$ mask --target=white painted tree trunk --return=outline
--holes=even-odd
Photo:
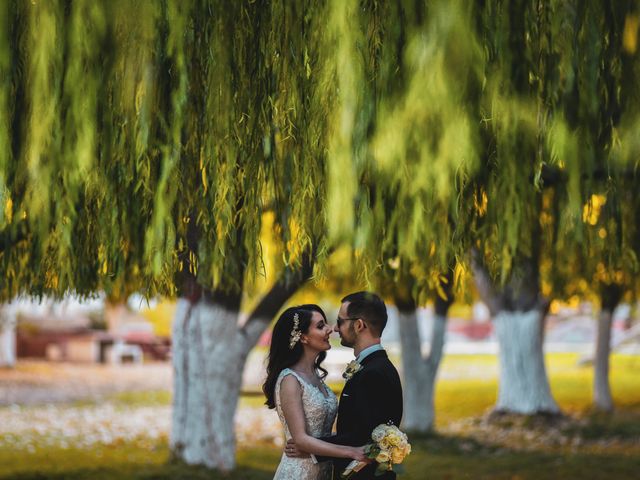
[[[594,365],[595,369],[594,376],[594,401],[596,408],[606,411],[613,411],[613,402],[611,394],[609,378],[609,362],[611,342],[611,329],[613,312],[609,310],[603,309],[600,313],[598,321],[598,327]]]
[[[10,307],[0,307],[0,367],[11,367],[15,366],[16,360],[16,344],[15,321],[15,314]]]
[[[403,393],[404,403],[403,426],[407,431],[426,432],[433,428],[434,418],[434,403],[435,381],[443,350],[446,325],[446,317],[439,315],[434,316],[430,351],[428,356],[424,357],[421,350],[421,342],[415,309],[414,311],[399,311],[399,319],[403,372]]]
[[[170,445],[175,456],[190,465],[202,465],[222,471],[234,469],[236,443],[234,427],[234,419],[241,387],[242,377],[247,355],[269,323],[254,320],[245,331],[238,327],[238,311],[230,311],[219,305],[202,300],[193,304],[182,298],[178,303],[173,325],[173,355],[174,377],[173,415]]]
[[[493,319],[499,345],[500,374],[498,400],[495,411],[524,414],[549,413],[559,413],[560,409],[552,397],[544,362],[543,345],[542,313],[538,310],[532,310],[523,312],[503,311],[498,312]]]

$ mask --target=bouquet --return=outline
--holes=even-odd
[[[388,471],[393,471],[397,473],[402,473],[402,468],[401,464],[406,456],[411,452],[411,445],[409,444],[407,435],[399,430],[397,427],[391,424],[382,424],[374,429],[371,436],[373,443],[368,444],[364,447],[366,456],[378,463],[375,475],[381,475]],[[367,465],[367,463],[353,460],[341,474],[342,478],[347,479]]]

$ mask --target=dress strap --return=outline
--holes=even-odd
[[[286,368],[281,371],[277,383],[279,384],[287,375],[291,375],[295,377],[303,389],[305,388],[307,383],[301,376],[291,369],[290,368]]]

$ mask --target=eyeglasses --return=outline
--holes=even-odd
[[[357,320],[361,317],[352,317],[342,318],[338,316],[337,315],[336,322],[336,323],[339,329],[342,325],[342,323],[348,321]]]

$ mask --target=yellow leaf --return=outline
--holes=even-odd
[[[5,216],[7,219],[7,223],[11,223],[12,219],[13,207],[13,203],[11,198],[7,198],[7,200],[5,206]]]
[[[631,14],[626,17],[623,35],[623,47],[626,52],[630,54],[634,54],[637,49],[637,45],[638,29],[640,25],[640,18],[635,14]]]
[[[440,283],[436,283],[436,290],[437,294],[442,300],[447,301],[448,299],[447,295],[443,289]]]
[[[597,224],[600,214],[601,208],[605,205],[607,200],[606,196],[602,195],[597,195],[595,194],[591,196],[591,198],[583,207],[583,214],[582,216],[583,222],[587,223],[593,226]]]

